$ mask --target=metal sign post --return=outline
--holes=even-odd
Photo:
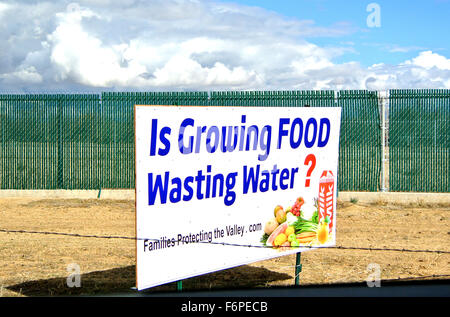
[[[301,252],[297,252],[299,253],[296,253],[296,257],[295,274],[295,285],[298,286],[299,284],[299,275],[302,270],[301,257]]]

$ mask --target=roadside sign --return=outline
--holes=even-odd
[[[135,109],[136,237],[136,283],[139,290],[215,271],[320,247],[335,246],[337,175],[341,108],[334,107],[299,108],[295,107],[231,107],[162,106],[137,105]]]

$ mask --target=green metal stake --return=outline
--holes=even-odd
[[[99,199],[101,195],[101,187],[99,188],[98,197],[97,198]]]
[[[182,291],[182,280],[178,281],[177,282],[177,291]]]
[[[296,255],[295,275],[295,284],[297,287],[300,283],[299,282],[299,275],[302,270],[301,257],[301,252],[298,252]]]

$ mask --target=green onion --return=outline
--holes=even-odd
[[[305,219],[300,217],[294,224],[294,227],[297,234],[304,232],[316,232],[318,229],[318,225],[312,221],[308,220]]]
[[[260,242],[264,244],[266,244],[267,241],[269,237],[269,235],[265,233],[264,234],[261,239]]]

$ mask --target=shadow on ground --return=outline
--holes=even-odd
[[[42,280],[30,281],[10,286],[6,289],[25,296],[76,296],[103,295],[107,296],[119,293],[123,294],[130,293],[136,293],[131,288],[135,286],[135,266],[129,266],[125,267],[108,270],[91,272],[81,275],[81,287],[67,287],[67,278],[55,278]],[[268,283],[281,280],[292,279],[288,274],[275,272],[268,269],[245,265],[237,267],[183,280],[183,290],[190,291],[233,288],[248,288],[265,286]],[[145,290],[145,293],[174,292],[178,290],[175,282]]]

